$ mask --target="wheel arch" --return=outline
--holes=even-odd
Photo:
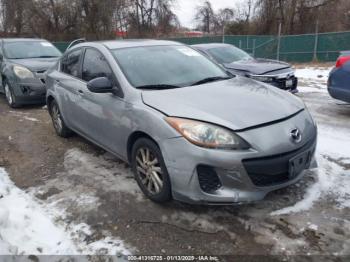
[[[127,141],[127,157],[128,163],[131,163],[132,151],[133,146],[137,140],[141,139],[142,138],[146,138],[151,140],[152,141],[160,148],[159,145],[155,139],[150,136],[150,135],[143,131],[134,131],[129,137]]]
[[[1,75],[2,81],[2,85],[4,85],[4,83],[7,79],[6,73],[5,75],[2,71]]]
[[[0,85],[1,83],[0,90],[1,92],[5,93],[5,81],[7,81],[7,79],[6,75],[2,72],[1,73],[1,81]]]
[[[55,101],[55,97],[53,95],[49,94],[46,99],[47,108],[50,114],[51,114],[51,105],[52,101]]]

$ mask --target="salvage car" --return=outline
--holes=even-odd
[[[340,56],[337,61],[335,66],[330,73],[328,81],[328,91],[331,96],[336,99],[350,104],[350,51],[345,51],[341,52]]]
[[[9,106],[13,108],[28,104],[38,104],[45,103],[46,92],[45,83],[45,72],[56,63],[61,54],[59,50],[46,40],[40,39],[30,39],[14,38],[12,39],[4,39],[0,40],[0,93],[4,93]]]
[[[316,146],[317,134],[316,124],[302,101],[289,93],[244,77],[230,75],[218,65],[190,47],[172,41],[140,40],[125,40],[121,41],[89,42],[79,44],[69,49],[47,75],[47,105],[58,136],[67,137],[75,132],[130,164],[138,184],[146,196],[157,203],[174,199],[190,203],[215,204],[231,204],[261,200],[268,192],[291,185],[302,178],[306,170],[316,166],[314,155]]]
[[[203,53],[227,69],[230,73],[242,75],[277,87],[284,90],[288,90],[293,93],[297,93],[298,80],[290,64],[275,60],[258,58],[254,58],[244,51],[232,45],[220,43],[215,43],[211,44],[203,44],[193,45],[192,47]]]

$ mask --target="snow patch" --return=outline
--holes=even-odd
[[[319,168],[318,171],[318,178],[317,182],[310,186],[307,190],[303,199],[295,204],[294,206],[288,207],[272,212],[271,215],[281,215],[291,213],[295,213],[308,210],[321,198],[325,198],[327,196],[331,196],[336,203],[336,208],[350,208],[350,171],[343,168],[340,164],[345,164],[341,159],[348,159],[350,152],[350,138],[347,132],[341,128],[329,127],[320,124],[319,129],[318,152],[317,150]]]
[[[37,119],[32,117],[24,116],[23,118],[26,120],[34,122],[39,122],[41,121]]]
[[[29,121],[35,122],[39,122],[41,121],[36,118],[32,117],[30,117],[28,113],[17,111],[9,111],[9,113],[10,113],[17,117],[22,118],[18,121],[22,122],[24,120],[22,119]]]
[[[77,254],[76,248],[73,242],[67,237],[67,233],[61,228],[57,226],[50,220],[42,207],[27,194],[15,186],[3,168],[0,168],[0,207],[0,255],[13,254],[17,255],[24,254],[63,254],[67,255]]]
[[[334,126],[319,125],[318,130],[319,137],[318,144],[318,150],[320,154],[325,155],[332,156],[332,158],[340,159],[341,158],[348,159],[350,162],[349,156],[350,158],[350,137],[348,129],[343,128]]]
[[[67,226],[67,234],[71,235],[75,241],[77,249],[80,254],[89,255],[124,255],[122,256],[130,255],[133,248],[127,247],[126,246],[123,241],[117,238],[109,236],[96,240],[92,240],[94,232],[90,227],[90,226],[84,223],[79,224],[75,224]],[[85,239],[90,239],[90,242],[89,242]]]
[[[70,175],[84,176],[85,177],[94,179],[98,178],[99,182],[112,190],[135,195],[139,200],[143,200],[144,198],[142,193],[138,187],[130,168],[126,168],[124,163],[120,163],[115,157],[107,153],[101,156],[94,156],[75,148],[74,149],[68,150],[65,155],[64,164],[65,168]]]
[[[91,236],[95,233],[86,223],[75,224],[70,221],[65,221],[66,215],[64,210],[58,209],[55,202],[48,204],[42,201],[35,200],[31,195],[21,190],[15,186],[4,169],[0,167],[0,255],[76,255],[80,254],[85,255],[129,255],[132,249],[125,246],[122,240],[109,236],[87,242],[87,236]],[[84,207],[95,203],[96,199],[92,196],[88,195],[82,195],[77,198],[77,203]]]
[[[314,231],[317,231],[318,230],[318,226],[309,222],[308,224],[308,228]]]
[[[301,69],[296,69],[295,73],[299,80],[299,83],[298,88],[301,93],[318,92],[327,92],[327,82],[329,74],[332,68],[322,68],[309,67]]]
[[[295,72],[296,77],[304,79],[312,80],[316,80],[321,81],[319,80],[327,81],[330,71],[331,73],[332,67],[323,68],[311,67],[307,67],[305,68],[296,69]]]

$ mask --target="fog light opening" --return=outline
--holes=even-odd
[[[207,166],[201,165],[197,167],[197,171],[199,183],[202,190],[207,193],[213,193],[222,187],[222,184],[214,168]]]

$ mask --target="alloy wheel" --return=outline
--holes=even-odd
[[[53,122],[55,129],[59,132],[61,132],[63,126],[60,112],[58,107],[55,102],[52,106],[52,116]]]
[[[136,158],[136,171],[140,178],[141,182],[145,188],[150,194],[154,195],[158,194],[162,191],[163,187],[163,172],[160,165],[158,158],[152,153],[150,149],[142,147],[137,151]]]
[[[12,93],[8,84],[6,82],[5,87],[5,95],[7,100],[10,105],[14,102],[13,101]]]

